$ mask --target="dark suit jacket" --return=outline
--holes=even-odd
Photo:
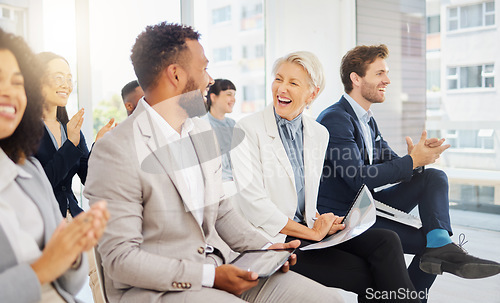
[[[49,180],[53,188],[54,194],[59,204],[59,207],[63,216],[66,216],[68,206],[73,217],[83,211],[79,206],[76,198],[72,190],[72,180],[74,175],[78,174],[82,183],[85,184],[87,172],[89,152],[83,135],[80,131],[80,141],[77,147],[68,139],[57,151],[54,146],[47,129],[44,127],[44,135],[41,141],[40,146],[35,156],[42,165]],[[64,129],[67,134],[65,125]]]
[[[410,180],[413,174],[413,162],[410,156],[399,157],[389,146],[382,136],[373,117],[369,122],[372,131],[373,153],[373,162],[370,166],[364,142],[362,129],[354,110],[345,98],[341,97],[339,101],[326,109],[319,115],[317,121],[328,129],[330,137],[323,170],[323,175],[320,185],[317,210],[321,213],[333,212],[337,215],[344,215],[362,184],[366,184],[370,190],[387,184]]]

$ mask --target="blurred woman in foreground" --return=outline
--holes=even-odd
[[[29,48],[22,38],[6,33],[0,28],[0,228],[0,302],[76,302],[75,296],[86,280],[88,266],[83,252],[93,247],[104,231],[109,216],[104,202],[96,204],[88,212],[76,217],[73,222],[67,223],[63,220],[49,182],[39,162],[31,156],[36,150],[39,140],[43,133],[42,110],[42,100],[40,90],[40,76],[37,62]]]

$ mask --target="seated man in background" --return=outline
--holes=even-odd
[[[132,114],[136,107],[138,102],[144,95],[144,93],[137,80],[133,80],[125,85],[122,89],[121,91],[121,95],[123,100],[124,105],[127,111],[127,115],[129,116]]]
[[[466,278],[480,278],[497,274],[500,270],[500,264],[472,256],[451,241],[452,232],[449,213],[448,184],[447,176],[443,171],[435,169],[424,169],[425,165],[432,164],[449,145],[443,145],[444,139],[427,139],[425,130],[416,146],[407,136],[408,154],[401,158],[392,150],[382,136],[370,110],[371,104],[382,103],[385,99],[386,88],[390,83],[386,61],[388,50],[385,45],[377,46],[358,46],[351,50],[343,57],[341,65],[341,76],[345,92],[339,101],[326,109],[320,114],[317,120],[328,129],[330,136],[318,199],[318,209],[321,213],[332,212],[343,216],[361,185],[366,184],[371,191],[378,187],[399,182],[398,184],[374,193],[374,198],[404,212],[409,212],[418,205],[423,228],[417,229],[383,218],[378,217],[373,228],[387,228],[395,231],[399,234],[405,253],[416,254],[408,270],[417,291],[422,291],[431,286],[436,276],[444,271]]]
[[[133,116],[122,123],[95,145],[90,160],[85,195],[92,205],[101,197],[107,197],[112,218],[98,248],[102,258],[107,296],[111,302],[242,302],[241,299],[253,302],[336,302],[343,301],[335,289],[325,287],[294,272],[276,273],[268,278],[259,279],[256,273],[240,269],[228,263],[244,250],[264,248],[268,241],[233,209],[229,201],[223,199],[220,155],[215,135],[208,122],[194,117],[207,113],[203,98],[213,80],[206,71],[208,62],[198,40],[200,35],[190,27],[164,22],[154,26],[149,26],[139,35],[133,48],[131,57],[135,72],[145,92]],[[272,245],[268,248],[293,248],[299,246],[299,241]],[[284,271],[289,268],[285,262]],[[291,263],[296,263],[292,256]]]

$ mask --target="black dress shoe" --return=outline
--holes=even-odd
[[[425,272],[431,274],[442,274],[444,271],[464,278],[471,279],[483,278],[495,275],[500,273],[500,264],[496,262],[475,257],[467,253],[462,247],[457,245],[453,242],[442,247],[436,248],[427,248],[425,249],[420,261],[420,269]]]

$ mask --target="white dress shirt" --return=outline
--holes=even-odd
[[[193,157],[197,157],[194,147],[191,140],[185,140],[193,129],[194,125],[190,118],[186,119],[181,128],[181,132],[180,134],[175,130],[170,125],[160,114],[143,99],[141,100],[157,125],[161,130],[168,144],[175,144],[175,151],[177,151],[174,155],[175,159],[175,163],[179,164],[180,169],[175,171],[175,176],[178,180],[182,180],[188,188],[193,206],[190,210],[192,212],[201,227],[203,220],[204,196],[204,181],[200,165],[191,165]],[[178,143],[182,141],[182,145]]]
[[[193,205],[190,210],[201,227],[203,223],[204,201],[204,181],[200,165],[189,166],[190,164],[183,165],[183,163],[191,163],[194,156],[197,158],[195,150],[191,140],[184,140],[189,137],[189,132],[193,130],[194,124],[189,117],[182,126],[180,134],[172,128],[168,122],[142,98],[139,102],[142,102],[154,121],[161,130],[168,144],[175,144],[182,140],[182,144],[177,144],[176,149],[180,148],[179,152],[174,155],[176,163],[180,164],[181,169],[175,172],[175,177],[184,182],[190,193],[190,197]],[[215,276],[215,266],[212,264],[204,264],[203,270],[202,285],[206,287],[213,287]]]

